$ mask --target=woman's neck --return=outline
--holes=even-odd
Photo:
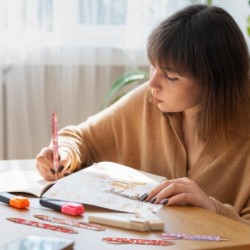
[[[193,131],[195,130],[198,117],[199,112],[200,110],[199,106],[196,106],[194,107],[182,112],[181,114],[182,120],[182,129],[195,132]]]

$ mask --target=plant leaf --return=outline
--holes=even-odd
[[[137,81],[145,79],[149,79],[149,74],[148,72],[140,71],[134,71],[136,72],[131,72],[124,75],[123,75],[115,81],[112,85],[110,89],[106,95],[104,99],[104,107],[110,105],[110,103],[111,105],[110,100],[115,98],[113,97],[123,88],[128,85]]]

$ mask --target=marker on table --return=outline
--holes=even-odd
[[[83,205],[78,203],[68,202],[56,200],[52,199],[40,198],[40,204],[45,207],[50,208],[65,214],[74,215],[79,215],[83,214],[85,210]]]
[[[58,174],[59,162],[58,145],[58,119],[57,114],[58,113],[54,112],[52,114],[52,132],[53,150],[53,164],[55,172],[55,177],[57,181],[58,178]]]
[[[21,196],[16,196],[8,193],[2,192],[0,192],[0,201],[13,207],[18,208],[26,208],[30,206],[30,203],[28,198]]]

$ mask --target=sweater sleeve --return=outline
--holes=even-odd
[[[217,213],[224,216],[238,221],[245,224],[250,225],[250,198],[247,204],[242,210],[239,215],[232,205],[228,204],[224,204],[212,197],[210,197],[214,202],[216,209],[216,213]]]
[[[95,162],[104,161],[110,161],[119,162],[119,157],[125,154],[128,147],[128,134],[137,136],[134,132],[137,123],[140,122],[139,114],[141,113],[142,106],[148,97],[147,92],[149,84],[145,83],[133,90],[111,106],[90,117],[82,123],[76,126],[68,126],[59,131],[59,149],[68,152],[72,158],[72,162],[70,168],[71,172],[78,170],[82,166],[89,166]]]

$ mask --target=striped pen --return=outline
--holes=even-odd
[[[55,172],[55,177],[57,181],[58,178],[58,174],[59,162],[58,145],[58,119],[57,114],[58,113],[54,112],[52,114],[52,132],[53,150],[53,164]]]

